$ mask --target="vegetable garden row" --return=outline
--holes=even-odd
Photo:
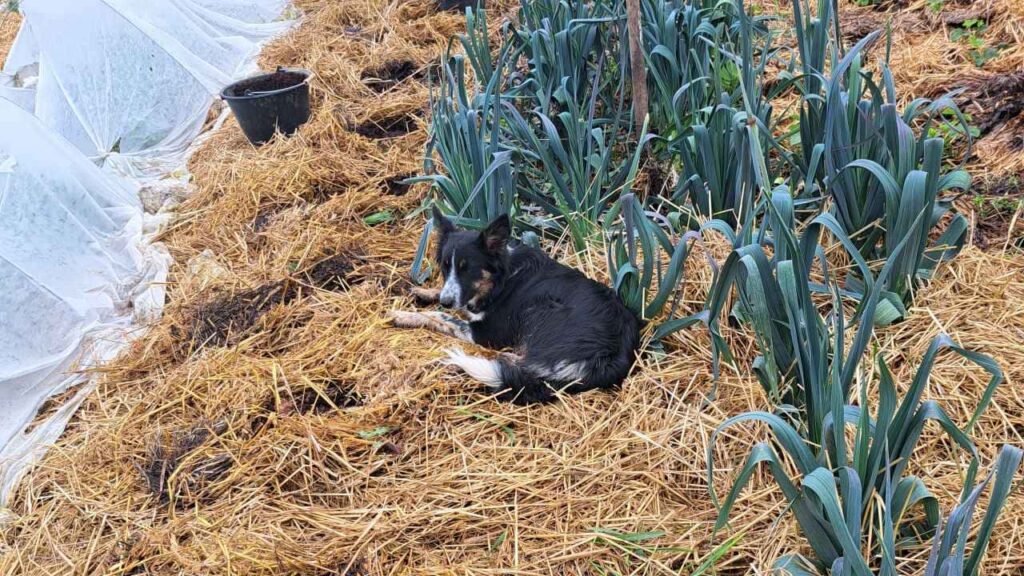
[[[990,357],[936,337],[911,383],[897,386],[885,362],[885,351],[871,349],[875,329],[907,318],[916,291],[961,251],[967,238],[968,221],[953,209],[953,198],[970,190],[971,177],[953,151],[972,144],[968,123],[952,98],[901,100],[889,67],[886,31],[875,31],[851,46],[844,44],[835,1],[794,0],[789,14],[755,14],[741,1],[641,0],[645,90],[631,84],[626,9],[624,1],[524,0],[517,21],[489,31],[484,10],[466,10],[466,32],[453,41],[434,89],[425,181],[431,182],[439,205],[462,225],[480,229],[499,214],[511,214],[524,243],[546,238],[568,240],[576,251],[605,251],[609,279],[628,306],[652,324],[650,350],[672,354],[672,338],[686,338],[686,329],[711,331],[715,369],[734,360],[720,326],[727,319],[747,326],[760,353],[750,366],[769,401],[761,411],[736,415],[719,426],[716,435],[743,421],[763,422],[771,434],[753,449],[719,505],[718,529],[725,528],[737,497],[757,467],[768,467],[810,547],[809,557],[786,555],[776,565],[796,574],[895,574],[899,549],[933,541],[926,574],[975,574],[1024,452],[1005,445],[989,472],[981,471],[970,431],[1004,378]],[[950,441],[972,457],[959,506],[944,512],[922,479],[907,472],[923,428],[936,421]],[[935,358],[943,349],[955,352],[992,375],[971,421],[961,428],[937,402],[923,400]],[[712,266],[715,281],[703,306],[691,310],[679,301],[688,266]],[[687,261],[711,235],[727,239],[733,249],[724,263]],[[421,282],[429,273],[425,259],[427,227],[412,271]],[[992,492],[979,531],[971,532],[976,506],[988,487]],[[710,486],[715,483],[714,440],[706,461]]]

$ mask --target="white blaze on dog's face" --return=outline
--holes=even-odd
[[[440,301],[445,307],[462,308],[462,294],[461,285],[458,276],[458,266],[456,262],[456,256],[453,249],[448,269],[448,273],[440,295]]]
[[[464,309],[475,315],[482,311],[499,278],[507,256],[506,246],[509,233],[508,217],[500,217],[481,233],[456,229],[452,223],[435,209],[435,226],[439,234],[436,258],[440,266],[444,282],[440,295],[440,302],[443,306]]]

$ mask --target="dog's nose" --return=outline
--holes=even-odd
[[[449,295],[442,294],[439,299],[440,305],[446,308],[450,308],[453,305],[454,301],[453,297]]]

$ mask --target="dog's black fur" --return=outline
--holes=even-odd
[[[480,233],[458,229],[435,208],[434,217],[438,238],[436,257],[446,284],[441,292],[419,290],[417,296],[426,301],[437,300],[446,306],[464,310],[471,319],[469,323],[441,313],[394,313],[393,320],[400,327],[427,327],[489,348],[510,350],[494,361],[462,355],[461,351],[451,353],[452,362],[500,393],[499,397],[521,404],[554,400],[554,389],[574,393],[596,388],[609,388],[623,381],[634,363],[639,343],[640,322],[611,289],[554,260],[535,247],[521,246],[508,249],[510,226],[507,216],[499,217]]]

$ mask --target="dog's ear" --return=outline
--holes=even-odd
[[[484,247],[488,253],[495,254],[504,251],[510,236],[510,221],[508,215],[501,215],[489,224],[487,228],[482,232],[480,237]]]
[[[435,229],[442,238],[451,232],[455,231],[455,227],[451,221],[446,217],[444,215],[435,204],[432,208],[432,215]]]

